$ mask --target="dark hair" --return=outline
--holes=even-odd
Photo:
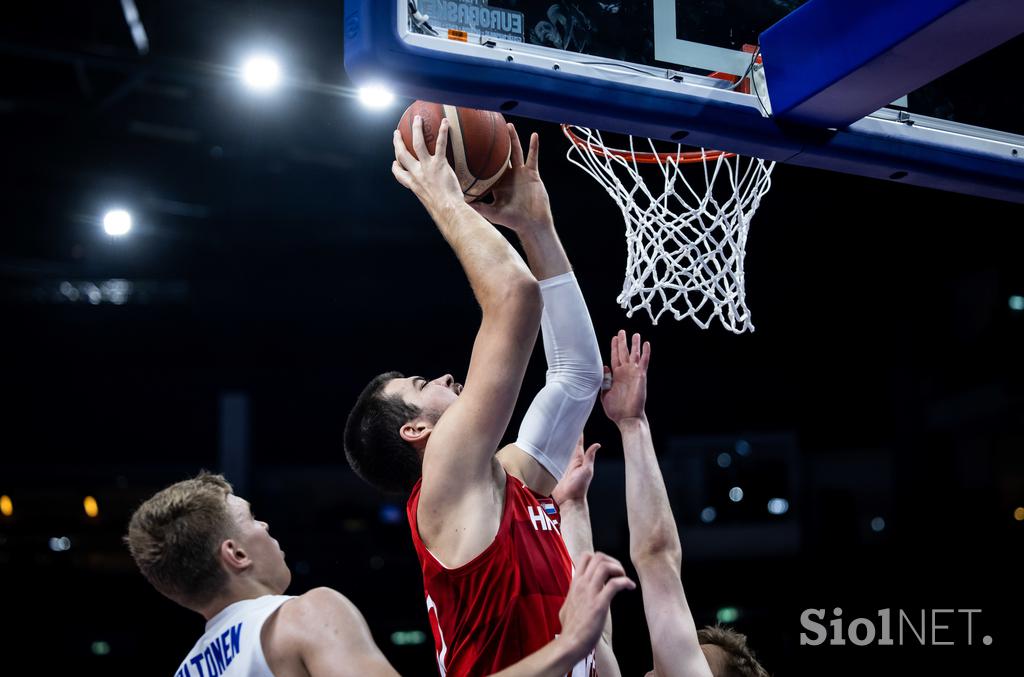
[[[348,417],[344,433],[344,446],[347,460],[352,468],[361,478],[381,491],[409,493],[422,474],[422,461],[419,453],[413,445],[403,439],[399,433],[401,426],[421,415],[420,409],[404,401],[401,396],[385,396],[383,391],[389,381],[404,377],[401,373],[393,371],[379,375],[370,381],[359,396]]]
[[[747,645],[746,636],[726,627],[720,626],[707,626],[697,631],[699,644],[717,645],[726,655],[726,670],[724,674],[715,677],[769,677],[769,673],[765,669],[756,659],[753,653]]]

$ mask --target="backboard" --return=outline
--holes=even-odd
[[[868,99],[900,84],[901,64],[937,44],[965,62],[992,48],[995,52],[879,101],[880,110],[834,126],[795,124],[772,109],[786,78],[792,80],[794,68],[781,69],[785,50],[776,49],[774,62],[765,38],[780,34],[776,28],[844,4],[833,0],[668,0],[552,2],[548,0],[347,0],[345,4],[346,68],[356,85],[384,84],[405,96],[515,113],[519,115],[719,149],[755,157],[1024,203],[1024,106],[1009,86],[1024,48],[1017,35],[1024,30],[1024,13],[1013,8],[1014,0],[939,0],[924,4],[903,0],[848,2],[831,24],[818,22],[821,35],[810,35],[805,46],[813,54],[835,57],[887,38],[867,66],[798,56],[795,70],[832,68],[856,98],[862,90]],[[902,27],[901,19],[884,15],[894,7],[921,14],[903,36],[890,36],[877,27]],[[752,75],[749,92],[730,89],[730,82],[712,74]],[[833,51],[814,43],[825,36],[847,41]],[[752,45],[764,47],[764,67],[755,63]],[[929,59],[921,57],[916,75],[927,72]],[[921,15],[923,5],[934,5],[935,17]],[[963,25],[964,40],[949,40]],[[829,94],[830,80],[819,88]],[[948,45],[963,44],[961,53]]]

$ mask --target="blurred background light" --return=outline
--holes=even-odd
[[[717,457],[716,462],[720,468],[727,468],[731,466],[732,460],[731,455],[726,452],[721,452]]]
[[[787,500],[783,498],[771,498],[768,502],[767,508],[769,513],[776,515],[781,515],[786,513],[789,508],[789,504]]]
[[[397,646],[420,645],[426,643],[426,636],[424,632],[417,630],[411,631],[401,631],[393,632],[390,637],[392,644]]]
[[[717,610],[716,617],[718,623],[734,623],[739,617],[739,610],[734,607],[724,607]]]
[[[704,508],[701,512],[701,520],[706,523],[710,523],[714,521],[717,516],[717,512],[715,508],[710,506]]]
[[[743,489],[739,486],[730,488],[728,495],[730,500],[734,502],[738,502],[742,501],[744,494]]]
[[[71,547],[71,542],[69,538],[65,537],[53,537],[49,539],[49,547],[52,552],[63,552],[69,550]]]
[[[7,495],[2,495],[0,498],[0,514],[8,517],[13,515],[13,502],[11,498]]]
[[[873,531],[880,532],[884,530],[886,526],[886,522],[883,518],[879,516],[872,519],[870,524]]]
[[[1017,295],[1009,296],[1009,307],[1014,311],[1024,311],[1024,296]]]
[[[86,515],[91,518],[97,517],[99,513],[98,502],[93,496],[86,496],[83,501],[83,504]]]

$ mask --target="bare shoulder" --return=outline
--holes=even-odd
[[[275,675],[360,675],[383,675],[390,676],[395,674],[375,644],[367,624],[357,607],[339,591],[320,586],[282,605],[263,632],[263,643],[268,662]],[[346,666],[344,670],[338,667],[342,662]]]
[[[307,633],[323,626],[325,622],[350,622],[355,625],[364,625],[365,621],[356,606],[340,592],[328,587],[317,587],[283,605],[279,612],[282,620],[303,633]]]

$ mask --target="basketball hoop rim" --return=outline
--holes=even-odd
[[[680,164],[691,164],[716,160],[720,158],[727,158],[735,157],[735,153],[716,150],[707,150],[678,152],[661,152],[641,151],[641,152],[596,146],[572,131],[571,125],[564,123],[561,126],[564,134],[572,143],[578,147],[586,149],[600,157],[615,157],[641,164],[662,164],[668,162],[674,162]]]
[[[716,150],[706,150],[679,152],[640,152],[596,146],[573,132],[569,124],[563,123],[561,126],[566,137],[577,147],[586,149],[600,157],[614,157],[642,164],[660,164],[673,161],[678,164],[692,164],[736,157],[736,153]],[[750,93],[750,78],[737,76],[715,71],[708,76],[734,83],[740,92]],[[756,45],[743,45],[743,51],[753,54],[754,63],[763,63]]]

